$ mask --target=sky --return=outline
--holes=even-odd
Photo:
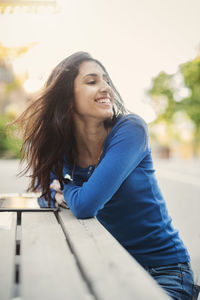
[[[168,73],[176,73],[179,65],[194,58],[200,49],[200,0],[170,0],[164,1],[156,0],[59,0],[58,2],[60,9],[59,13],[53,14],[47,11],[40,14],[31,14],[20,12],[9,14],[0,15],[0,42],[7,46],[19,46],[34,42],[38,42],[26,55],[14,62],[14,68],[17,73],[27,72],[30,78],[26,83],[25,88],[38,88],[44,81],[53,67],[61,60],[76,51],[86,51],[102,62],[108,71],[114,83],[128,108],[142,116],[147,122],[151,122],[156,116],[147,101],[146,91],[150,88],[153,77],[157,76],[160,71],[164,71]]]

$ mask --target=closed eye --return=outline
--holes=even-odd
[[[92,84],[96,84],[96,81],[94,80],[90,80],[92,81],[88,81],[87,84],[94,85]],[[111,84],[109,80],[105,80],[105,81],[110,87]]]

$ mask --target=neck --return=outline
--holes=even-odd
[[[95,122],[91,120],[91,121],[84,122],[78,121],[80,122],[74,122],[74,130],[76,146],[75,147],[75,163],[81,167],[86,167],[90,165],[97,165],[101,155],[102,154],[103,146],[105,139],[109,131],[104,127],[104,123],[95,121]]]

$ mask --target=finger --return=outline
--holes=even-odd
[[[56,190],[57,193],[62,194],[62,191],[60,190]],[[54,190],[55,190],[55,189],[54,188]]]
[[[61,189],[59,189],[56,185],[52,184],[51,183],[50,188],[51,188],[55,190],[57,192],[62,193]]]
[[[61,193],[62,193],[61,190],[60,182],[58,180],[54,179],[50,186],[50,188],[52,188],[57,191]]]
[[[60,205],[61,207],[69,209],[69,208],[65,202],[62,202]]]
[[[59,205],[63,202],[65,202],[64,197],[63,195],[57,192],[55,195],[55,199],[56,201]]]

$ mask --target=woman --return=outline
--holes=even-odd
[[[188,253],[177,232],[172,226],[163,197],[156,181],[148,139],[147,126],[141,118],[133,114],[128,115],[119,94],[115,88],[106,70],[100,62],[92,58],[88,53],[78,52],[63,60],[52,72],[42,93],[38,99],[33,102],[17,121],[24,127],[23,158],[27,160],[27,167],[25,171],[32,170],[32,179],[29,190],[36,191],[39,187],[43,194],[39,199],[40,206],[47,206],[47,199],[49,205],[53,206],[57,205],[68,206],[77,218],[87,218],[95,216],[105,227],[127,250],[157,281],[173,299],[191,299],[192,295],[197,299],[197,291],[193,287],[193,276],[190,266]]]

